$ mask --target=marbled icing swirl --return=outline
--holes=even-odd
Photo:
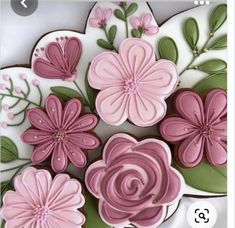
[[[178,116],[171,116],[166,118],[160,125],[160,131],[163,138],[171,142],[177,142],[176,151],[177,157],[180,162],[183,165],[187,167],[193,167],[198,165],[202,161],[204,156],[211,165],[216,166],[222,166],[226,164],[227,160],[227,95],[225,91],[221,89],[212,89],[206,96],[204,101],[196,92],[190,91],[183,91],[178,94],[175,99],[175,108]]]
[[[99,199],[99,212],[104,221],[112,226],[119,225],[126,225],[131,223],[139,227],[155,227],[162,222],[166,214],[166,206],[178,200],[182,196],[181,192],[183,185],[183,179],[179,173],[174,169],[170,165],[171,160],[169,147],[163,142],[159,140],[151,138],[138,142],[129,135],[120,133],[113,136],[109,139],[104,148],[103,155],[103,159],[92,164],[87,170],[85,179],[87,188],[95,197]]]

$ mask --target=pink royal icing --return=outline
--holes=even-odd
[[[97,7],[95,11],[95,17],[90,18],[89,22],[92,27],[99,28],[103,26],[107,25],[108,20],[111,18],[112,14],[112,10],[111,8],[107,8],[103,9],[99,7]]]
[[[175,117],[168,117],[160,124],[160,132],[164,139],[173,142],[178,142],[180,146],[177,146],[177,157],[182,164],[187,167],[193,167],[198,165],[202,160],[204,155],[205,155],[209,163],[214,166],[222,166],[226,164],[227,160],[227,116],[226,118],[227,110],[227,95],[225,91],[221,89],[212,89],[207,95],[204,101],[202,99],[198,94],[192,91],[183,91],[178,94],[175,101],[175,107],[179,116]]]
[[[112,226],[125,225],[131,223],[138,227],[155,227],[163,221],[166,215],[166,209],[167,205],[171,204],[180,199],[182,195],[182,190],[184,183],[182,176],[170,165],[171,161],[171,153],[167,144],[159,140],[151,138],[139,142],[129,135],[120,133],[111,137],[106,144],[103,151],[103,159],[96,162],[88,167],[85,178],[85,182],[88,189],[95,197],[99,199],[99,212],[103,220]]]
[[[164,116],[166,112],[166,105],[165,100],[170,94],[174,92],[178,82],[178,73],[175,65],[173,62],[166,60],[160,60],[156,61],[153,48],[151,44],[144,40],[135,38],[130,38],[123,41],[119,47],[119,54],[112,52],[104,52],[94,58],[91,64],[88,79],[91,86],[96,89],[101,90],[98,94],[96,100],[96,109],[101,118],[107,123],[113,125],[120,125],[128,119],[138,126],[150,126],[160,121]]]
[[[86,114],[81,117],[82,103],[77,99],[72,99],[65,104],[64,109],[59,98],[53,95],[49,95],[45,102],[45,111],[39,108],[32,108],[27,111],[27,116],[33,127],[26,130],[21,136],[22,141],[28,144],[35,145],[31,158],[34,163],[40,163],[47,159],[52,153],[52,162],[51,160],[52,169],[56,172],[62,172],[67,168],[68,158],[72,163],[73,165],[80,168],[85,166],[87,162],[83,149],[96,149],[100,144],[99,139],[95,136],[86,131],[93,129],[97,125],[98,121],[97,117],[93,114]]]
[[[65,174],[57,174],[53,179],[48,171],[44,170],[37,170],[34,168],[31,167],[24,169],[21,175],[17,176],[14,181],[14,185],[15,191],[7,191],[3,197],[3,205],[1,209],[1,216],[6,222],[5,227],[10,228],[17,228],[22,227],[26,228],[39,227],[44,227],[51,228],[60,227],[81,228],[85,221],[85,217],[78,209],[84,206],[85,200],[81,192],[81,184],[76,180],[71,178]]]
[[[33,69],[36,74],[42,77],[52,79],[75,80],[76,76],[76,68],[80,59],[82,51],[82,46],[81,42],[78,38],[74,37],[61,37],[56,39],[56,42],[52,42],[48,44],[46,48],[37,49],[34,55],[36,58],[33,64]]]

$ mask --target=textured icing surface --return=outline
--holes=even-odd
[[[61,227],[81,227],[85,222],[85,217],[78,209],[84,206],[85,200],[81,192],[81,184],[76,180],[71,178],[66,174],[57,174],[53,180],[48,170],[37,170],[31,167],[24,169],[21,175],[17,176],[14,181],[15,191],[7,191],[3,197],[3,205],[1,211],[1,215],[6,221],[5,226],[9,228],[17,228],[22,227],[26,228],[39,227],[46,227],[50,228]]]
[[[96,108],[98,113],[103,120],[109,124],[114,125],[121,125],[127,118],[136,125],[141,126],[150,126],[160,121],[164,116],[166,112],[166,104],[164,100],[166,98],[174,91],[178,82],[178,75],[176,67],[174,63],[167,60],[155,60],[154,51],[152,45],[146,41],[135,38],[130,38],[123,41],[122,42],[119,47],[119,54],[111,52],[104,52],[95,57],[91,64],[88,78],[91,86],[96,89],[101,90],[98,94],[96,100]]]
[[[109,139],[104,148],[103,155],[103,159],[92,164],[87,170],[85,179],[86,185],[91,193],[99,200],[99,212],[105,222],[111,225],[126,225],[131,223],[139,227],[155,227],[162,222],[166,214],[166,206],[178,200],[181,196],[181,191],[184,185],[183,177],[174,169],[170,165],[171,160],[169,147],[162,141],[151,138],[138,142],[129,135],[120,133],[113,136]]]
[[[45,78],[53,79],[74,80],[76,77],[76,68],[82,52],[82,46],[81,42],[78,38],[74,37],[59,37],[61,38],[56,38],[56,42],[52,42],[48,44],[46,48],[36,49],[34,56],[36,57],[33,66],[34,72],[38,75]]]
[[[175,100],[175,107],[179,116],[175,117],[168,117],[161,123],[160,132],[165,139],[172,142],[180,142],[176,149],[177,151],[177,156],[180,162],[187,167],[193,167],[199,164],[205,155],[209,163],[214,166],[222,166],[226,164],[227,160],[227,116],[226,118],[227,110],[227,95],[225,91],[221,89],[212,89],[207,95],[204,101],[202,99],[198,94],[192,91],[183,91],[178,94]]]
[[[21,138],[24,143],[35,145],[31,158],[34,163],[40,163],[47,159],[52,154],[52,159],[51,163],[52,167],[55,172],[63,172],[66,168],[68,163],[68,159],[77,167],[84,167],[88,161],[82,149],[94,149],[98,147],[100,143],[97,137],[87,132],[95,127],[98,121],[97,117],[93,114],[86,114],[80,117],[82,105],[79,99],[72,99],[65,104],[63,109],[60,99],[53,95],[49,95],[45,102],[45,111],[39,108],[28,109],[27,116],[33,127],[28,129],[22,134]]]

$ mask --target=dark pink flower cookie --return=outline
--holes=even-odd
[[[202,161],[204,156],[205,156],[209,163],[214,166],[222,166],[226,164],[227,160],[227,116],[226,118],[227,110],[227,95],[225,91],[221,89],[212,89],[206,96],[204,100],[195,92],[191,91],[183,91],[177,94],[175,100],[175,107],[177,115],[168,117],[160,124],[160,131],[163,138],[169,141],[177,144],[176,151],[177,160],[186,167],[195,167]]]
[[[95,197],[99,199],[99,212],[103,220],[112,226],[124,226],[131,223],[139,227],[157,227],[164,219],[166,215],[166,210],[167,206],[179,200],[182,195],[182,191],[184,184],[183,178],[175,169],[171,167],[171,153],[167,144],[162,141],[156,139],[150,138],[139,142],[129,135],[120,133],[111,137],[106,144],[103,151],[103,159],[96,162],[89,166],[86,175],[85,180],[87,188]]]
[[[88,161],[82,149],[96,149],[100,144],[99,139],[88,131],[94,128],[98,122],[96,115],[92,114],[86,114],[81,116],[82,104],[79,99],[72,99],[66,103],[63,108],[60,99],[53,95],[49,95],[45,102],[45,110],[38,108],[28,109],[27,116],[33,127],[28,129],[21,136],[22,141],[28,144],[35,145],[31,158],[34,163],[40,163],[47,159],[52,154],[52,162],[51,160],[52,169],[56,172],[63,172],[66,168],[68,163],[68,159],[77,167],[84,167]]]

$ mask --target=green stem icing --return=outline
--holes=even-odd
[[[28,158],[18,158],[18,160],[26,161],[30,161],[30,159]]]
[[[25,81],[27,87],[27,91],[25,95],[27,98],[30,92],[30,87],[28,82],[25,78],[24,82]]]
[[[102,26],[101,28],[104,32],[108,43],[112,46],[113,50],[118,53],[117,49],[116,49],[112,43],[110,41],[106,26]]]
[[[26,112],[25,110],[24,115],[21,121],[15,124],[8,124],[8,126],[13,127],[21,125],[25,120],[26,118]]]
[[[86,97],[78,85],[76,81],[74,81],[74,83],[76,87],[80,93],[85,102],[85,104],[89,106],[90,108],[91,106],[91,105]]]
[[[27,108],[28,108],[30,104],[28,103],[25,108],[24,108],[20,111],[14,114],[15,116],[19,115],[24,112],[25,112]]]
[[[130,37],[129,36],[129,32],[128,23],[126,9],[126,4],[122,4],[121,7],[123,10],[123,11],[125,18],[125,24],[126,34],[126,38]]]
[[[10,83],[10,87],[9,92],[12,93],[13,91],[13,82],[11,78],[9,78]]]
[[[40,88],[37,84],[36,88],[37,87],[40,97],[39,102],[39,106],[43,105],[42,104],[42,93]]]
[[[11,109],[18,105],[19,104],[21,100],[19,98],[14,104],[9,107],[9,109]]]
[[[9,168],[5,170],[1,171],[2,172],[0,173],[9,171],[14,170],[20,168],[21,168],[26,165],[31,164],[31,160],[30,162],[25,163],[12,168]],[[18,171],[19,171],[19,170],[18,169]]]
[[[197,51],[195,50],[193,51],[193,55],[194,55],[192,59],[188,65],[187,63],[187,66],[181,71],[179,75],[181,76],[186,70],[195,69],[196,69],[196,68],[192,66],[192,65],[199,56],[205,53],[206,53],[206,49],[209,42],[214,35],[215,34],[211,33],[210,32],[209,37],[206,41],[201,49]]]

